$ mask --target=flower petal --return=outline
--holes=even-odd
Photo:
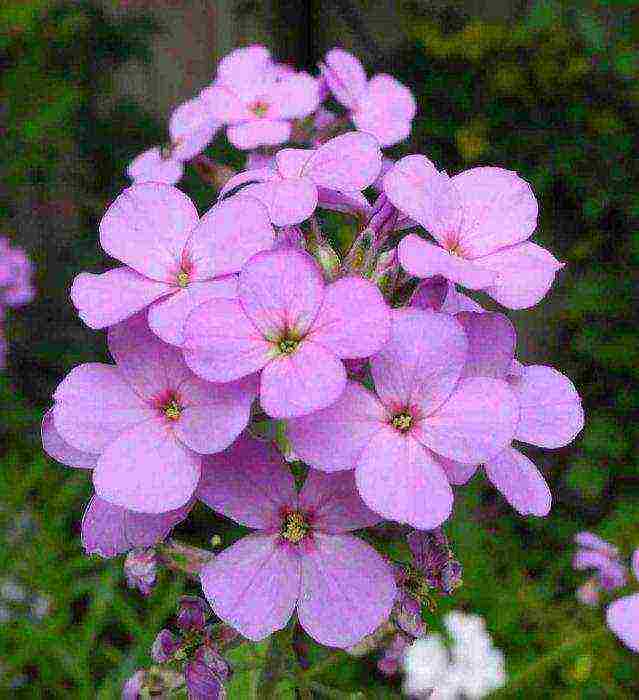
[[[431,413],[449,397],[458,380],[467,357],[467,339],[460,324],[451,316],[435,312],[412,308],[394,311],[391,338],[381,351],[370,360],[371,370],[377,391],[383,403],[393,412],[400,411],[408,407],[417,409],[423,414]]]
[[[204,594],[216,615],[252,641],[260,641],[272,633],[285,627],[294,611],[299,595],[301,579],[301,569],[300,560],[296,553],[280,543],[277,536],[249,535],[223,551],[204,567],[201,573],[201,581]]]
[[[502,248],[522,242],[531,236],[537,226],[538,205],[530,185],[513,171],[495,167],[476,167],[463,172],[453,177],[452,181],[459,195],[463,212],[460,234],[460,242],[468,256],[475,258],[492,253]]]
[[[493,484],[504,496],[509,503],[522,515],[534,515],[542,517],[549,514],[552,503],[552,495],[545,479],[531,460],[516,449],[510,447],[486,462],[485,469],[488,477]]]
[[[272,69],[272,60],[268,49],[259,45],[246,46],[234,50],[220,60],[217,70],[217,79],[221,84],[230,86],[244,99],[250,99],[262,90],[264,78]]]
[[[329,350],[310,340],[304,339],[292,354],[277,357],[267,364],[261,372],[260,402],[265,412],[273,418],[290,418],[305,415],[330,406],[340,397],[346,385],[346,373],[343,363]]]
[[[327,286],[322,306],[312,326],[309,338],[329,349],[341,358],[353,358],[368,357],[381,349],[389,339],[391,328],[391,312],[378,288],[370,282],[359,277],[352,276],[341,279]],[[361,313],[364,308],[366,313]]]
[[[271,167],[261,167],[257,168],[249,168],[236,174],[226,181],[218,196],[218,201],[224,199],[232,190],[244,186],[240,193],[245,195],[250,193],[252,187],[251,183],[258,183],[267,182],[274,179],[278,179],[277,173]]]
[[[453,485],[465,485],[474,475],[479,467],[479,464],[465,464],[451,460],[440,455],[436,455],[437,461],[443,469],[449,481]]]
[[[174,288],[165,282],[157,282],[141,275],[128,267],[119,267],[98,275],[84,272],[75,277],[70,293],[71,299],[80,317],[90,328],[99,329],[113,325],[131,316],[161,297],[170,294]]]
[[[262,335],[246,315],[238,299],[217,299],[200,305],[188,316],[184,329],[184,357],[187,364],[196,374],[209,381],[220,382],[228,382],[250,374],[260,369],[265,365],[272,353],[272,344],[265,341]]]
[[[53,409],[49,409],[45,414],[42,422],[41,433],[43,448],[47,455],[64,465],[76,468],[93,469],[97,463],[98,455],[88,452],[81,451],[77,449],[63,439],[55,427],[53,413]]]
[[[511,322],[505,315],[496,313],[476,313],[462,312],[457,314],[455,318],[463,327],[468,339],[468,355],[462,374],[462,378],[473,376],[481,376],[505,379],[511,366],[514,356],[516,341],[516,332]]]
[[[532,365],[524,367],[521,378],[514,381],[512,385],[520,404],[521,415],[515,436],[517,440],[548,448],[557,448],[569,444],[584,427],[584,414],[579,395],[571,380],[559,371],[547,366]]]
[[[390,75],[378,74],[370,80],[365,91],[360,98],[358,107],[353,114],[353,122],[358,129],[372,134],[382,147],[392,146],[407,138],[411,131],[411,123],[416,111],[416,105],[414,97],[409,89]]]
[[[248,527],[264,530],[277,531],[281,522],[280,510],[284,507],[292,505],[296,499],[293,476],[274,445],[244,435],[223,452],[204,458],[202,480],[198,489],[198,497],[212,509]]]
[[[180,161],[188,161],[203,151],[213,138],[216,131],[220,128],[221,124],[212,118],[208,106],[205,101],[199,98],[195,98],[180,104],[171,115],[169,123],[169,131],[172,143],[172,157]]]
[[[389,617],[396,593],[396,585],[390,567],[371,546],[350,535],[330,535],[315,532],[311,546],[302,557],[302,586],[298,609],[298,616],[300,624],[308,634],[321,644],[341,648],[352,646],[377,629]]]
[[[324,296],[324,281],[318,266],[312,257],[303,251],[290,248],[282,248],[277,250],[260,253],[253,257],[241,272],[239,280],[239,292],[240,302],[247,315],[264,336],[273,341],[279,340],[283,332],[287,331],[301,337],[308,332],[320,309]]]
[[[171,155],[165,158],[162,154],[161,148],[156,146],[143,152],[133,159],[127,168],[126,173],[129,178],[133,181],[133,184],[140,184],[146,182],[157,182],[169,185],[174,185],[182,178],[184,171],[184,167],[181,161]]]
[[[342,49],[336,48],[329,51],[326,55],[324,64],[320,64],[322,74],[335,98],[347,108],[352,109],[356,107],[359,99],[366,89],[367,81],[364,69],[358,58]]]
[[[308,116],[317,108],[319,100],[319,89],[317,80],[307,73],[303,72],[297,72],[278,81],[269,93],[269,97],[272,103],[275,114],[282,119],[302,119]]]
[[[189,314],[195,309],[202,304],[218,298],[228,298],[232,299],[237,297],[237,275],[226,277],[204,282],[194,282],[152,306],[148,313],[148,324],[152,331],[165,342],[174,345],[180,345],[184,343],[184,327]]]
[[[404,436],[389,428],[385,428],[374,436],[359,458],[356,474],[357,485],[362,498],[371,509],[388,519],[409,524],[420,529],[432,529],[438,526],[450,516],[453,502],[453,494],[446,475],[432,454],[410,436]]]
[[[238,123],[250,119],[253,115],[248,108],[245,102],[238,93],[233,86],[218,83],[205,88],[200,94],[200,98],[208,110],[211,119],[223,124],[229,124]]]
[[[238,272],[253,255],[261,251],[272,247],[276,233],[269,222],[267,209],[257,199],[241,195],[236,195],[218,203],[207,212],[193,230],[185,249],[185,256],[193,266],[192,279],[202,281]]]
[[[417,440],[437,453],[457,461],[470,464],[483,462],[499,453],[512,442],[519,417],[519,407],[516,397],[505,381],[483,377],[471,377],[460,381],[450,398],[433,413],[422,420],[411,430]]]
[[[359,495],[355,480],[355,472],[352,470],[336,472],[331,474],[313,469],[310,469],[299,495],[299,507],[311,511],[313,528],[327,533],[340,533],[369,527],[378,523],[382,519],[380,515],[370,510],[364,503]]]
[[[639,593],[618,599],[608,606],[606,613],[607,622],[608,626],[621,641],[633,651],[639,652]]]
[[[176,188],[165,184],[150,182],[133,186],[123,191],[107,210],[100,223],[100,239],[102,247],[107,253],[146,276],[159,281],[173,282],[182,254],[183,249],[191,230],[198,221],[198,213],[189,197]]]
[[[82,521],[82,544],[87,554],[98,554],[103,557],[114,557],[136,547],[149,547],[165,539],[173,527],[186,518],[191,507],[190,503],[182,508],[165,513],[151,514],[137,513],[112,504],[94,495],[86,508]]]
[[[267,208],[271,222],[277,226],[286,226],[300,223],[310,217],[317,207],[318,197],[317,187],[306,177],[281,179],[275,178],[268,181],[249,186],[242,192],[249,196],[256,198]]]
[[[355,468],[359,455],[375,434],[382,429],[388,418],[384,408],[375,395],[356,382],[349,381],[339,399],[329,407],[307,416],[293,419],[288,421],[287,435],[297,455],[317,469],[330,472]]]
[[[254,119],[245,123],[227,127],[227,138],[237,149],[248,150],[253,149],[259,146],[267,146],[278,145],[288,140],[291,133],[291,126],[290,122],[276,119]]]
[[[497,274],[495,282],[485,288],[485,292],[505,307],[513,309],[529,308],[539,302],[549,290],[553,283],[556,273],[565,266],[543,248],[531,242],[526,242],[496,252],[473,261],[478,265]]]
[[[99,454],[122,433],[134,425],[148,421],[156,412],[139,397],[125,379],[121,371],[115,366],[98,363],[87,363],[74,368],[58,386],[54,395],[56,402],[53,411],[55,427],[63,440],[79,451]]]
[[[433,163],[422,155],[411,155],[398,160],[388,171],[383,180],[383,189],[394,206],[420,224],[442,245],[455,242],[461,221],[461,210],[459,196],[448,175],[443,172],[439,173]]]
[[[93,473],[93,481],[96,494],[105,500],[128,509],[146,513],[162,513],[182,507],[193,495],[201,475],[201,457],[179,443],[171,427],[159,418],[136,425],[121,435],[104,450]]]
[[[430,243],[415,234],[410,234],[403,239],[398,248],[399,259],[402,266],[408,273],[417,277],[424,278],[440,275],[449,280],[460,284],[470,289],[483,289],[493,284],[497,278],[497,273],[479,265],[476,261],[471,261],[450,253],[438,246]]]

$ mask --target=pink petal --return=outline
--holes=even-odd
[[[65,378],[58,387],[54,395],[56,403],[53,409],[55,427],[64,441],[80,451],[99,454],[124,431],[137,424],[148,421],[156,412],[139,397],[125,379],[121,371],[115,366],[98,363],[89,363],[75,367]]]
[[[136,392],[139,396],[152,403],[169,390],[178,388],[181,383],[192,375],[185,363],[179,350],[162,342],[149,329],[145,315],[139,314],[110,328],[108,332],[108,342],[109,350],[125,380]]]
[[[187,364],[196,374],[209,381],[226,382],[240,378],[261,369],[272,355],[272,344],[265,341],[262,335],[246,315],[238,300],[226,299],[217,299],[200,305],[188,316],[184,329],[184,357]]]
[[[284,331],[296,333],[298,337],[305,335],[312,325],[321,307],[324,295],[324,281],[318,265],[310,255],[303,251],[290,248],[284,248],[261,253],[253,257],[241,272],[239,282],[239,292],[240,302],[247,315],[265,337],[277,342]]]
[[[155,514],[137,513],[112,504],[94,495],[86,508],[82,521],[82,544],[87,554],[98,554],[103,557],[114,557],[136,547],[149,547],[165,539],[173,527],[186,518],[191,505],[165,513]]]
[[[579,395],[571,380],[560,372],[550,367],[535,365],[525,367],[522,377],[512,385],[519,400],[521,409],[521,417],[515,436],[516,440],[548,448],[562,447],[570,443],[582,429],[584,424],[584,414]]]
[[[295,503],[296,498],[293,476],[274,445],[243,435],[225,451],[204,459],[202,481],[198,489],[198,497],[212,509],[245,526],[258,529],[276,531],[281,523],[280,509]]]
[[[185,255],[193,267],[192,276],[194,280],[202,281],[238,272],[251,257],[261,251],[272,247],[276,235],[269,221],[267,209],[256,199],[241,195],[235,195],[215,205],[204,215],[193,231],[186,246]]]
[[[274,179],[278,179],[277,174],[272,168],[266,167],[250,168],[235,175],[229,179],[219,193],[218,201],[223,199],[233,190],[241,186],[247,185],[241,192],[246,195],[252,190],[248,183],[254,183],[267,182]]]
[[[273,418],[289,418],[301,416],[323,409],[337,401],[346,386],[346,373],[343,363],[329,350],[306,338],[292,354],[279,356],[267,364],[261,372],[260,403],[265,412]]]
[[[180,418],[176,422],[174,427],[176,436],[186,445],[194,451],[201,454],[208,454],[218,452],[228,447],[247,426],[250,418],[251,405],[257,393],[257,382],[254,376],[248,377],[238,381],[221,384],[214,384],[192,376],[180,384],[179,393],[183,408]]]
[[[450,483],[454,485],[465,485],[474,475],[480,465],[474,464],[465,464],[437,455],[436,457],[438,462],[443,469]]]
[[[454,294],[454,286],[450,282],[440,275],[438,275],[422,280],[418,285],[411,296],[410,301],[410,306],[425,310],[440,311],[451,290]]]
[[[93,473],[93,481],[96,494],[105,500],[128,509],[146,513],[162,513],[182,507],[193,495],[200,479],[201,467],[201,458],[178,442],[172,428],[160,418],[136,425],[121,435],[104,450]]]
[[[314,153],[314,149],[296,148],[286,148],[278,151],[275,157],[276,169],[280,176],[285,179],[292,178],[299,178],[303,176],[303,168]]]
[[[288,140],[291,133],[291,122],[274,119],[255,119],[246,123],[228,127],[227,130],[227,138],[235,147],[244,150],[249,150],[261,146],[278,145]]]
[[[148,279],[128,267],[119,267],[98,275],[84,272],[75,277],[70,293],[71,299],[80,317],[90,328],[97,329],[108,327],[129,317],[161,297],[171,293],[174,289],[169,284]]]
[[[608,606],[606,613],[607,621],[608,626],[621,641],[633,651],[639,652],[639,593],[618,599]]]
[[[537,226],[538,205],[530,185],[513,171],[495,167],[476,167],[458,174],[452,180],[459,194],[463,211],[463,217],[460,233],[460,242],[468,255],[473,258],[490,254],[504,247],[525,241],[531,236]]]
[[[394,311],[391,339],[370,362],[373,379],[380,399],[391,412],[397,412],[407,408],[413,408],[424,414],[429,414],[440,406],[450,395],[458,380],[467,357],[467,340],[462,328],[453,317],[435,312],[411,308]]]
[[[311,468],[299,496],[299,507],[310,511],[311,515],[313,528],[327,533],[339,533],[355,530],[372,526],[380,522],[381,517],[366,506],[359,495],[355,481],[355,474],[353,470],[343,471],[330,474]]]
[[[545,479],[531,460],[516,449],[510,447],[486,462],[485,469],[488,477],[493,484],[504,496],[511,505],[522,515],[534,515],[542,517],[549,514],[552,503],[552,495]]]
[[[417,277],[425,278],[440,275],[449,280],[460,284],[470,289],[483,289],[493,284],[498,274],[474,262],[452,254],[440,247],[424,240],[416,234],[409,234],[401,242],[398,248],[399,259],[402,266],[408,273]]]
[[[43,448],[47,455],[59,462],[71,467],[89,469],[94,468],[97,462],[98,455],[92,453],[80,451],[65,441],[61,437],[54,424],[53,409],[49,409],[45,414],[42,423],[41,433]]]
[[[190,313],[202,304],[220,298],[237,298],[237,276],[233,276],[202,282],[194,282],[152,306],[148,313],[148,324],[152,331],[165,342],[175,345],[181,345],[184,341],[184,326]]]
[[[268,182],[251,185],[244,190],[246,194],[259,200],[267,208],[271,222],[277,226],[285,226],[297,224],[309,218],[316,209],[318,201],[318,189],[307,177],[302,178],[274,179]]]
[[[264,79],[272,67],[272,60],[268,49],[259,45],[252,45],[233,50],[220,61],[217,71],[217,79],[222,84],[231,86],[244,99],[250,99],[258,93],[263,87]]]
[[[318,191],[318,206],[324,209],[344,213],[362,218],[370,215],[371,207],[365,196],[358,192],[343,193],[325,188],[319,186]]]
[[[355,56],[339,48],[335,48],[328,52],[325,58],[325,64],[321,65],[322,73],[334,97],[347,108],[352,109],[356,107],[358,100],[365,90],[367,83],[366,75],[361,63]]]
[[[349,381],[339,399],[329,407],[313,414],[288,421],[287,436],[291,443],[296,454],[302,459],[316,468],[329,472],[352,469],[356,466],[359,455],[376,433],[380,431],[389,419],[384,408],[375,395],[357,383]]]
[[[298,606],[298,616],[300,624],[310,636],[323,645],[344,648],[354,645],[388,619],[396,594],[395,581],[390,567],[371,546],[350,535],[330,535],[315,533],[310,550],[302,556],[302,581],[301,594]]]
[[[472,464],[483,462],[497,454],[512,441],[519,417],[518,403],[514,394],[505,381],[483,377],[472,377],[460,381],[450,398],[432,414],[427,416],[412,429],[412,433],[417,440],[437,453],[449,458],[463,463]]]
[[[249,535],[223,551],[204,567],[201,574],[203,592],[215,613],[220,619],[233,627],[250,640],[259,641],[272,633],[285,627],[294,611],[299,596],[301,579],[301,566],[299,556],[278,542],[278,536]]]
[[[302,119],[308,116],[317,108],[319,100],[319,90],[317,80],[304,72],[299,72],[283,78],[275,84],[269,95],[274,111],[280,119]]]
[[[324,301],[310,331],[309,338],[329,349],[341,358],[352,358],[367,357],[380,350],[390,337],[391,325],[391,312],[378,288],[370,282],[359,277],[350,276],[339,280],[327,286],[324,296]],[[366,313],[361,313],[364,308]]]
[[[110,255],[142,274],[155,280],[172,283],[180,263],[183,249],[191,230],[198,221],[198,214],[192,202],[184,193],[172,186],[153,182],[133,186],[123,191],[107,210],[100,223],[100,239],[103,249]]]
[[[199,98],[195,98],[187,101],[178,106],[172,113],[169,124],[169,128],[172,144],[172,157],[180,161],[188,161],[203,151],[213,138],[214,134],[220,127],[220,123],[215,121],[211,116],[208,106],[205,101]]]
[[[432,454],[411,437],[401,435],[389,427],[377,433],[360,456],[356,472],[356,480],[361,497],[370,508],[385,518],[408,524],[420,529],[432,529],[438,526],[450,516],[453,502],[452,490],[444,472]]]
[[[478,265],[497,274],[496,281],[485,288],[486,293],[507,308],[516,309],[529,308],[539,302],[552,286],[556,273],[565,266],[542,247],[530,242],[526,242],[500,251],[474,261]]]
[[[303,174],[314,182],[317,186],[339,191],[350,192],[361,191],[373,183],[377,177],[381,168],[381,153],[376,139],[370,134],[359,132],[350,132],[333,138],[318,148],[304,166]]]
[[[204,89],[200,94],[200,98],[208,111],[212,120],[224,124],[232,124],[241,122],[250,119],[254,116],[248,108],[246,103],[236,91],[234,86],[219,84],[214,84]]]
[[[146,182],[157,182],[164,183],[168,185],[174,185],[182,178],[184,170],[183,163],[172,155],[164,158],[160,147],[154,147],[142,153],[132,160],[127,169],[126,174],[132,180],[134,184],[140,184]]]
[[[424,156],[412,155],[400,159],[388,171],[383,180],[383,189],[394,206],[420,224],[442,245],[453,244],[457,241],[457,235],[461,222],[461,210],[459,197],[456,190],[447,174],[438,172],[433,163]]]
[[[516,333],[512,324],[506,316],[496,313],[476,313],[462,312],[456,315],[456,319],[462,326],[468,338],[468,353],[467,360],[462,373],[462,378],[473,376],[481,376],[505,379],[513,360],[516,342]]]

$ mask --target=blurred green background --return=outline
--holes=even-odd
[[[117,698],[123,680],[149,661],[149,648],[156,633],[173,613],[178,592],[197,589],[180,578],[163,575],[157,592],[147,600],[125,588],[120,560],[107,562],[82,555],[78,525],[91,488],[86,474],[63,468],[42,456],[38,425],[58,380],[77,363],[106,359],[104,334],[89,332],[76,317],[67,296],[70,282],[80,270],[104,270],[108,261],[98,247],[97,224],[106,206],[126,183],[123,170],[134,155],[165,138],[169,110],[211,81],[216,60],[236,45],[263,41],[280,58],[309,69],[336,43],[354,50],[371,72],[390,71],[418,95],[418,115],[411,141],[392,150],[393,155],[422,152],[452,173],[479,163],[513,168],[533,184],[542,212],[536,239],[569,264],[548,296],[535,310],[510,313],[519,331],[519,355],[523,362],[555,365],[573,379],[584,398],[588,426],[571,448],[529,453],[550,480],[556,502],[548,519],[519,518],[479,477],[458,494],[455,518],[446,528],[465,571],[463,588],[439,608],[460,607],[484,615],[496,645],[505,651],[510,682],[499,698],[639,698],[639,660],[602,629],[603,610],[583,608],[573,595],[586,576],[571,572],[572,534],[587,527],[617,543],[627,555],[639,544],[638,402],[639,336],[637,321],[639,238],[639,168],[636,157],[639,134],[639,4],[631,2],[328,2],[89,1],[3,0],[0,4],[0,123],[3,160],[0,187],[0,233],[26,249],[37,265],[38,299],[8,316],[6,331],[10,344],[7,370],[0,377],[0,698]],[[346,662],[329,671],[331,684],[369,697],[398,697],[399,681],[386,682],[370,659]],[[198,510],[178,534],[198,544],[219,527],[205,510]],[[180,185],[205,209],[214,197],[190,171]],[[208,153],[238,168],[243,162],[219,137]]]

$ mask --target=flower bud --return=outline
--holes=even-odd
[[[185,670],[185,676],[188,695],[189,700],[224,700],[226,697],[226,693],[221,681],[205,664],[197,661],[187,663]]]
[[[156,582],[157,568],[157,559],[154,549],[135,549],[128,553],[124,563],[124,571],[129,587],[136,588],[145,596],[149,596]]]
[[[137,670],[134,675],[125,682],[122,692],[122,700],[138,700],[141,696],[141,692],[144,686],[145,674],[145,670]]]
[[[171,658],[180,646],[179,640],[167,629],[163,629],[158,634],[152,646],[151,653],[152,659],[157,663],[164,663],[171,659]]]
[[[206,666],[217,676],[224,682],[231,676],[231,668],[227,661],[223,658],[218,650],[214,646],[210,644],[203,644],[196,652],[194,657],[195,661],[202,663]]]
[[[299,248],[304,249],[305,245],[304,237],[301,229],[297,226],[286,226],[281,228],[277,232],[275,246],[276,248],[287,247]]]
[[[183,596],[180,600],[180,605],[177,617],[177,624],[180,629],[186,632],[193,630],[203,630],[205,625],[208,609],[208,605],[202,598],[195,596]]]

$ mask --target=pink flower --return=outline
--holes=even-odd
[[[32,283],[33,265],[24,251],[18,247],[12,247],[6,238],[0,236],[0,312],[4,306],[16,307],[29,303],[35,297],[35,290]]]
[[[199,375],[210,381],[227,382],[261,370],[260,401],[263,408],[270,416],[278,418],[304,415],[330,405],[338,399],[347,383],[343,359],[367,357],[378,351],[388,339],[390,328],[390,312],[379,290],[371,283],[359,277],[346,277],[327,285],[315,260],[302,250],[286,247],[255,255],[240,272],[237,299],[220,299],[200,305],[189,317],[185,327],[184,355],[188,365]]]
[[[621,641],[633,651],[639,652],[639,593],[621,598],[608,605],[606,614],[608,626]],[[632,567],[635,578],[639,581],[639,548],[634,553],[632,561]]]
[[[288,140],[291,133],[291,120],[306,118],[318,107],[319,95],[317,81],[307,73],[295,72],[274,63],[267,49],[261,46],[250,46],[232,51],[219,63],[216,83],[202,91],[201,95],[212,117],[227,126],[227,136],[230,142],[239,149],[248,150],[264,145],[276,145]]]
[[[127,175],[135,184],[152,181],[173,185],[181,179],[184,169],[183,163],[190,160],[203,151],[213,138],[220,125],[212,119],[207,106],[201,98],[194,98],[180,105],[174,110],[169,123],[170,143],[164,146],[153,147],[136,157],[127,167]]]
[[[241,524],[258,530],[220,553],[203,570],[201,576],[203,591],[216,615],[249,639],[257,641],[286,626],[296,608],[301,627],[320,644],[347,648],[376,629],[390,614],[396,590],[391,568],[372,547],[348,533],[377,523],[380,519],[363,504],[357,495],[352,472],[330,475],[311,470],[300,493],[295,493],[293,477],[274,448],[256,440],[241,437],[230,449],[214,458],[216,467],[207,472],[199,497],[210,507]]]
[[[462,372],[467,356],[468,341],[460,324],[449,315],[415,309],[394,310],[391,340],[369,361],[377,395],[351,381],[339,400],[327,409],[289,422],[288,437],[296,454],[315,468],[330,471],[355,468],[360,495],[369,507],[387,518],[408,523],[420,529],[433,529],[449,517],[454,497],[448,480],[434,453],[465,462],[482,462],[500,452],[512,439],[517,422],[517,403],[512,391],[504,380],[484,377],[463,378]]]
[[[613,591],[626,585],[626,569],[619,559],[619,552],[614,546],[590,532],[580,532],[574,538],[579,547],[574,556],[572,562],[573,568],[577,570],[594,569],[597,574],[597,583],[600,588],[607,591]]]
[[[514,436],[515,440],[547,448],[557,448],[569,444],[583,428],[584,416],[579,396],[570,379],[553,368],[539,365],[523,366],[514,360],[516,333],[510,321],[503,314],[462,312],[455,317],[462,325],[468,337],[469,349],[468,360],[461,376],[470,377],[491,377],[508,381],[519,404],[518,420]],[[485,461],[484,468],[490,481],[519,513],[546,516],[550,510],[552,497],[545,479],[530,459],[510,445],[500,453]],[[476,471],[477,465],[444,459],[442,463],[452,484],[465,484]]]
[[[55,405],[43,420],[43,443],[46,451],[63,463],[80,468],[93,468],[93,482],[97,496],[114,505],[143,513],[162,513],[181,508],[192,498],[199,481],[202,468],[202,455],[224,450],[247,425],[255,392],[255,379],[249,378],[239,383],[212,385],[193,375],[186,366],[178,349],[163,343],[150,332],[143,316],[139,315],[110,329],[108,337],[110,351],[117,365],[91,363],[78,366],[61,382],[54,395]]]
[[[440,275],[421,280],[411,296],[410,305],[421,309],[438,311],[449,314],[454,315],[462,311],[467,311],[479,313],[483,313],[484,309],[469,297],[457,291],[456,286]]]
[[[336,48],[327,53],[324,64],[320,64],[322,74],[335,97],[350,111],[353,122],[358,129],[373,134],[382,147],[390,146],[408,138],[416,111],[416,102],[410,90],[390,75],[378,74],[368,81],[361,63],[355,56],[341,49]]]
[[[435,238],[436,244],[427,242],[415,234],[408,235],[399,245],[400,264],[411,274],[423,278],[439,275],[471,289],[481,289],[507,308],[517,309],[533,306],[544,296],[550,287],[557,271],[563,267],[549,252],[528,240],[534,231],[537,223],[538,205],[529,185],[512,171],[494,167],[476,167],[450,178],[445,172],[439,172],[425,156],[413,155],[402,159],[384,176],[384,190],[396,207],[416,221]]]
[[[212,299],[234,297],[236,293],[236,279],[233,275],[255,252],[272,247],[275,234],[263,207],[257,200],[241,196],[231,198],[213,207],[200,220],[193,202],[177,188],[158,183],[146,183],[129,187],[111,204],[100,224],[100,242],[106,252],[125,264],[102,274],[82,273],[75,278],[71,291],[71,298],[83,320],[92,328],[103,328],[120,322],[153,303],[148,314],[148,322],[153,331],[166,342],[177,344],[182,342],[183,324],[189,312],[199,304]]]
[[[358,132],[350,132],[331,139],[316,149],[283,149],[275,155],[276,168],[265,168],[241,172],[229,180],[220,193],[220,199],[237,187],[248,184],[242,192],[257,198],[268,208],[271,221],[278,226],[297,224],[309,218],[318,205],[341,211],[367,211],[371,207],[361,192],[376,179],[381,163],[381,154],[376,141],[371,135]]]

